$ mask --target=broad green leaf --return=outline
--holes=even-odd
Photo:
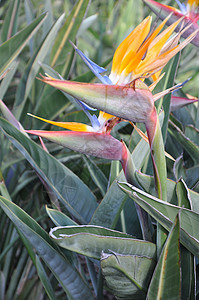
[[[0,196],[0,205],[1,207],[14,224],[18,230],[22,233],[35,249],[38,254],[46,264],[57,279],[67,294],[69,295],[70,299],[93,299],[91,292],[85,282],[80,276],[76,269],[73,268],[69,263],[59,252],[57,247],[49,237],[47,233],[40,227],[36,221],[15,204],[8,200]]]
[[[1,33],[1,41],[4,42],[10,38],[15,34],[16,34],[17,30],[18,19],[20,3],[22,1],[18,0],[11,0],[9,4],[9,7],[4,20]]]
[[[140,173],[142,172],[137,172],[136,176],[137,176],[139,184],[141,185],[144,190],[154,196],[156,196],[156,193],[154,185],[154,178],[150,176]],[[176,192],[176,182],[170,179],[167,179],[167,198],[169,203],[176,205],[178,205],[177,197]],[[190,189],[188,189],[188,192],[190,195],[191,206],[193,210],[194,211],[198,213],[199,213],[199,193],[196,192]]]
[[[82,181],[71,171],[52,156],[45,151],[38,145],[34,142],[25,136],[8,122],[2,118],[0,118],[0,125],[4,132],[37,172],[40,177],[57,196],[66,209],[82,223],[88,223],[93,213],[97,206],[96,200],[94,195]]]
[[[176,299],[176,300],[180,299],[181,293],[181,282],[180,259],[180,249],[179,236],[180,232],[179,227],[179,216],[177,216],[165,243],[164,247],[162,251],[155,270],[150,284],[147,296],[147,300],[160,299]]]
[[[43,14],[34,21],[31,24],[11,38],[7,41],[0,45],[0,55],[1,59],[0,64],[0,74],[2,74],[9,66],[12,62],[19,54],[23,49],[24,47],[40,27],[41,25],[44,21],[47,15],[47,13]]]
[[[136,299],[140,300],[142,299],[146,299],[146,294],[150,279],[155,266],[155,262],[153,259],[146,256],[130,255],[124,255],[116,253],[108,254],[103,252],[101,258],[101,262],[102,272],[108,286],[116,297],[119,299]]]
[[[199,233],[198,229],[199,223],[199,214],[193,211],[170,204],[152,196],[127,183],[119,183],[120,188],[124,191],[139,205],[144,209],[158,222],[167,230],[169,231],[179,210],[181,210],[180,219],[180,240],[183,245],[191,252],[195,255],[199,257]]]
[[[69,250],[77,252],[82,254],[96,259],[100,259],[102,251],[106,252],[113,251],[121,254],[138,255],[143,255],[155,259],[156,253],[156,249],[155,244],[148,242],[140,240],[133,239],[133,237],[122,232],[116,231],[99,226],[85,225],[80,226],[63,226],[52,228],[49,234],[60,246]]]
[[[77,223],[76,223],[72,220],[65,214],[57,210],[49,208],[46,205],[46,210],[53,223],[57,226],[68,226],[77,225]]]

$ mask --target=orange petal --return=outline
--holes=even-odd
[[[112,71],[110,72],[117,73],[123,59],[126,55],[126,53],[130,51],[135,53],[138,49],[140,45],[144,40],[149,32],[150,28],[151,21],[151,17],[148,16],[148,17],[143,20],[124,40],[118,47],[115,52],[113,59],[112,67]]]
[[[171,15],[169,15],[151,34],[146,40],[140,47],[133,59],[131,59],[131,61],[125,70],[125,73],[128,74],[135,70],[138,65],[141,61],[143,57],[148,49],[149,46],[158,34],[162,29]]]
[[[158,59],[159,54],[161,51],[163,47],[171,35],[174,31],[177,26],[182,20],[183,19],[180,19],[175,22],[175,23],[171,25],[166,29],[159,35],[154,39],[150,45],[147,53],[145,59],[141,61],[141,62],[137,68],[134,72],[136,74],[142,74],[150,71],[145,67],[147,66],[153,62],[154,60]],[[169,60],[168,58],[168,60],[167,63]]]
[[[156,58],[153,61],[147,62],[147,64],[139,68],[139,75],[141,72],[141,74],[147,71],[147,72],[158,71],[167,64],[168,61],[181,50],[190,42],[193,40],[196,35],[198,31],[197,29],[196,31],[192,33],[189,37],[180,44],[172,49],[168,51],[167,51]]]
[[[74,122],[56,122],[49,120],[33,115],[29,113],[28,114],[28,115],[33,117],[50,124],[74,131],[85,132],[93,132],[93,128],[90,126],[85,124]]]

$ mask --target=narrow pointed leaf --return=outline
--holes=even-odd
[[[155,244],[148,242],[140,240],[133,239],[132,236],[116,231],[99,226],[83,225],[81,226],[64,226],[56,227],[51,230],[49,234],[60,246],[69,250],[77,252],[82,254],[96,259],[100,259],[102,251],[108,252],[113,251],[122,254],[134,254],[147,256],[155,259],[156,251]]]
[[[170,204],[152,196],[126,183],[119,183],[119,185],[122,189],[124,191],[137,203],[144,209],[157,221],[162,225],[165,229],[170,230],[171,227],[177,214],[181,209],[180,239],[181,243],[190,251],[195,255],[199,257],[199,234],[198,230],[199,222],[199,214],[193,211]]]
[[[56,296],[55,295],[51,284],[48,277],[42,264],[38,256],[36,256],[36,262],[37,272],[40,279],[48,296],[50,300],[56,300]]]
[[[91,292],[85,282],[78,273],[70,264],[60,253],[46,232],[38,225],[34,219],[33,219],[20,208],[16,205],[10,201],[0,196],[0,206],[11,220],[17,228],[28,240],[31,244],[33,248],[35,248],[37,252],[42,259],[50,269],[57,279],[70,298],[75,300],[82,299],[93,299]]]
[[[106,192],[108,184],[108,181],[104,174],[99,167],[95,164],[93,160],[88,157],[84,156],[83,158],[88,169],[92,179],[98,187],[102,195],[104,196]]]
[[[58,34],[53,47],[51,55],[51,64],[50,64],[53,68],[56,64],[58,66],[58,70],[57,70],[63,77],[68,65],[68,60],[66,60],[66,58],[68,54],[72,49],[72,47],[68,41],[70,40],[74,42],[75,42],[76,35],[78,31],[83,19],[85,16],[89,2],[89,0],[79,0],[74,6],[72,10]]]
[[[93,213],[97,206],[96,199],[92,192],[88,188],[77,176],[52,156],[45,151],[37,144],[26,137],[4,119],[0,118],[0,126],[12,142],[19,150],[32,166],[42,179],[52,190],[56,194],[58,198],[71,214],[77,218],[80,222],[85,223],[89,222]]]
[[[7,41],[0,45],[0,55],[1,59],[0,64],[0,74],[1,74],[8,68],[11,63],[19,54],[23,49],[24,47],[40,27],[41,25],[44,21],[47,15],[48,14],[43,14],[39,17],[28,26],[24,29],[22,30],[14,36]]]
[[[4,20],[1,33],[1,41],[4,42],[13,36],[17,31],[17,27],[19,11],[20,4],[21,0],[13,0],[8,4],[10,4]]]
[[[44,59],[48,53],[48,52],[51,48],[53,44],[59,30],[62,24],[65,14],[62,14],[50,30],[40,48],[37,54],[31,67],[31,69],[28,75],[27,81],[26,83],[25,98],[27,97],[30,91],[32,84],[33,80],[35,80],[35,76],[36,76],[40,67],[40,62],[43,62]],[[48,49],[48,51],[45,50]]]
[[[195,268],[195,259],[192,253],[185,248],[185,247],[181,245],[181,263],[181,274],[182,272],[181,281],[181,296],[183,300],[190,299],[194,299],[194,295],[196,279]],[[178,199],[178,205],[186,208],[191,209],[192,207],[191,198],[189,190],[186,185],[182,178],[177,182],[176,187],[176,191]]]
[[[180,299],[181,293],[181,283],[180,278],[181,280],[180,263],[180,253],[179,234],[180,230],[179,229],[179,217],[177,216],[166,241],[160,257],[159,259],[148,290],[147,298],[148,300],[159,299]]]

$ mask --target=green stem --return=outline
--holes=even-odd
[[[155,183],[158,198],[167,201],[167,178],[166,163],[164,145],[161,129],[158,116],[155,108],[154,106],[154,110],[152,113],[150,117],[145,124],[146,126],[148,136],[151,150],[151,155],[153,164]],[[161,250],[167,236],[167,233],[165,229],[159,224],[157,226],[157,253],[158,257],[159,257]]]
[[[123,152],[123,157],[121,161],[121,162],[123,169],[127,182],[139,188],[140,189],[142,189],[143,188],[139,185],[135,176],[136,171],[135,166],[132,159],[131,155],[127,147],[123,143],[124,147]],[[135,202],[135,205],[137,213],[139,219],[143,237],[143,239],[147,241],[151,241],[152,240],[149,223],[149,218],[148,213],[144,210],[137,204]]]

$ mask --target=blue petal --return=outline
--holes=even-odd
[[[97,117],[95,116],[97,115],[91,115],[88,110],[93,110],[93,111],[98,110],[93,108],[92,108],[86,105],[86,104],[79,100],[75,98],[74,98],[76,101],[80,106],[89,119],[93,128],[96,129],[98,129],[100,126],[100,124]]]
[[[189,78],[183,82],[175,86],[175,90],[171,93],[174,95],[175,95],[175,93],[185,85],[191,78],[192,77]]]
[[[82,59],[90,69],[100,81],[104,84],[112,85],[112,82],[109,77],[105,75],[106,76],[102,76],[99,74],[107,70],[102,67],[98,66],[97,64],[93,62],[82,53],[84,52],[80,51],[71,41],[71,43],[75,50]]]
[[[89,110],[96,111],[97,109],[91,107],[80,100],[75,98],[74,98],[79,105],[80,105],[84,112],[85,111]]]
[[[185,14],[187,13],[187,8],[185,4],[180,2],[179,0],[175,0],[177,3],[182,13]]]

